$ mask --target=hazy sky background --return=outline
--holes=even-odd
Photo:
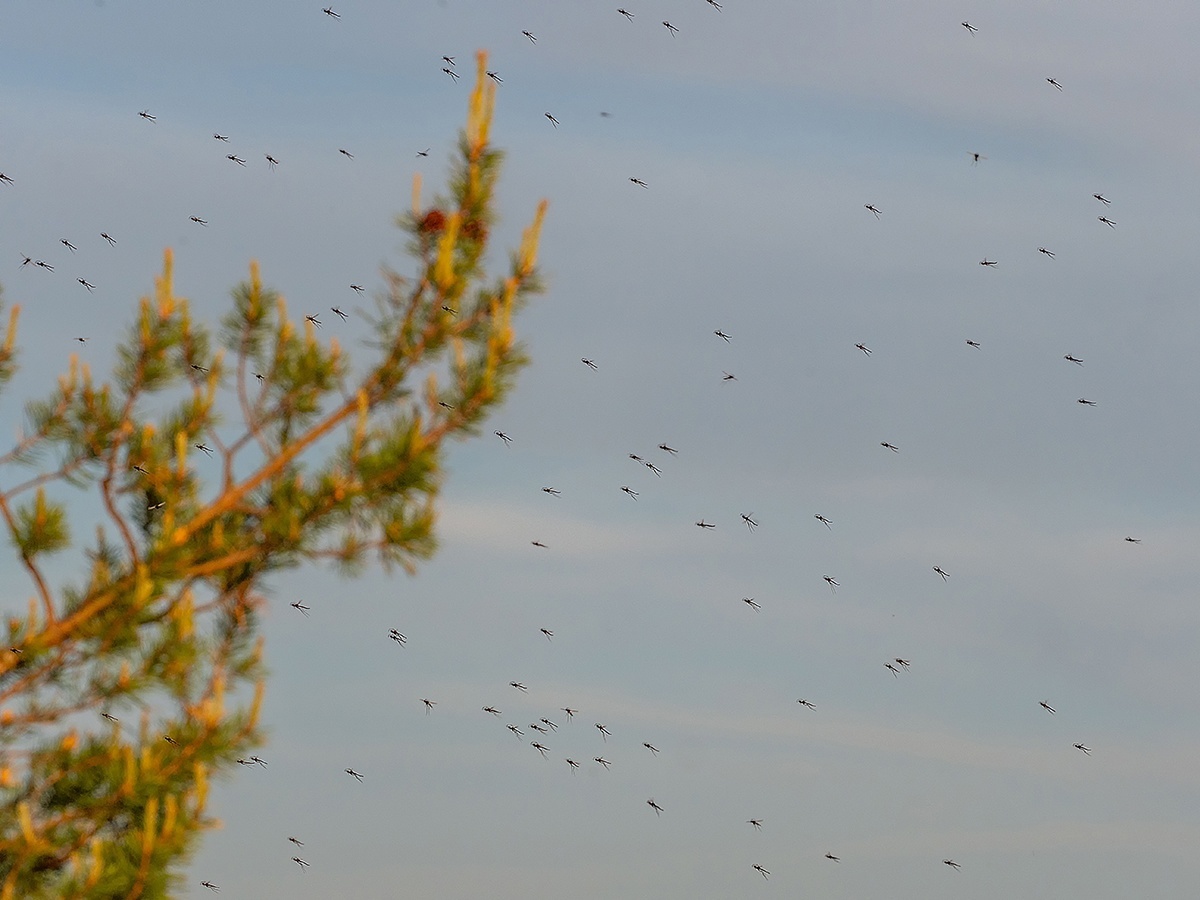
[[[353,582],[316,567],[276,579],[267,620],[266,769],[239,770],[211,796],[224,828],[206,837],[184,896],[204,897],[207,878],[228,898],[721,898],[732,896],[943,898],[1180,898],[1200,885],[1196,673],[1198,556],[1196,243],[1200,8],[1187,3],[729,2],[628,0],[629,22],[612,1],[334,2],[335,21],[315,3],[8,2],[0,34],[0,207],[0,283],[21,314],[22,371],[0,402],[0,428],[12,441],[26,400],[45,395],[73,352],[100,371],[172,246],[178,292],[215,325],[252,258],[297,313],[317,313],[344,347],[369,335],[360,315],[342,324],[328,307],[368,308],[347,285],[381,286],[380,263],[409,270],[392,217],[408,208],[413,171],[437,192],[465,112],[477,47],[500,76],[494,140],[507,151],[494,256],[502,262],[542,196],[551,200],[540,255],[549,290],[516,323],[534,361],[482,437],[453,448],[439,526],[441,552],[413,578],[371,572]],[[5,561],[3,607],[23,609],[30,589]],[[559,726],[544,738],[526,727],[544,715]],[[442,74],[442,54],[457,57],[460,83]],[[20,264],[24,253],[58,266],[54,274]],[[897,656],[912,661],[896,678],[883,666]]]

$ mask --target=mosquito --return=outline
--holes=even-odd
[[[43,260],[35,260],[34,265],[40,267],[52,272],[55,270],[55,267]]]
[[[1054,86],[1057,90],[1062,91],[1063,89],[1060,83],[1053,78],[1046,78],[1046,82]]]
[[[4,173],[0,173],[0,182],[10,184],[14,183],[12,179]]]
[[[823,579],[830,587],[832,593],[836,593],[835,587],[841,584],[835,580],[831,576],[823,575]]]
[[[841,862],[840,858],[828,852],[824,854],[824,858],[828,859],[835,862]]]
[[[503,79],[499,76],[497,72],[493,71],[487,71],[485,74],[494,81],[498,83],[503,83]]]
[[[656,816],[659,816],[664,809],[656,803],[652,797],[646,801],[649,806],[656,812]]]
[[[662,23],[672,35],[673,38],[679,30],[667,21],[664,20]]]
[[[865,204],[864,207],[874,215],[878,220],[881,216],[881,211],[877,209],[874,205],[870,204]]]
[[[948,580],[949,576],[947,573],[938,566],[935,565],[931,568],[945,580],[943,581]]]
[[[417,158],[424,157],[428,157],[430,152],[431,148],[427,148],[423,151],[417,151]]]
[[[1095,406],[1097,405],[1096,401],[1089,400],[1085,398],[1079,398],[1076,403],[1091,406]]]
[[[570,758],[566,758],[566,761],[571,768],[573,774],[580,766],[580,764],[574,760]]]
[[[539,721],[550,728],[553,731],[557,731],[558,727],[555,723],[548,719],[543,717]]]
[[[190,368],[202,374],[207,374],[211,371],[209,369],[203,366],[196,364],[190,364]]]
[[[627,458],[644,464],[645,460],[636,454],[630,453]]]
[[[503,431],[495,431],[494,434],[502,440],[506,446],[512,443],[512,438]]]
[[[514,681],[508,683],[510,686],[523,692],[527,692],[528,690],[527,686],[520,682]]]
[[[893,452],[899,452],[899,448],[896,446],[888,442],[881,442],[880,446],[881,446]]]
[[[810,709],[815,709],[815,704],[814,704],[806,699],[801,698],[796,701],[800,705]]]
[[[303,869],[309,867],[309,863],[303,859],[297,856],[290,858],[299,865]]]
[[[586,366],[593,370],[597,370],[598,367],[593,360],[586,358],[581,358],[581,362]]]
[[[111,245],[115,245],[117,241],[105,232],[101,232],[100,235],[103,239]]]
[[[519,737],[523,736],[524,732],[520,730],[517,726],[512,724],[507,724],[506,728]]]
[[[456,57],[444,56],[443,55],[442,60],[452,67],[456,65],[455,58]]]
[[[556,129],[559,123],[557,119],[551,114],[551,113],[547,112],[543,114],[551,123]]]
[[[531,746],[538,750],[542,757],[546,759],[546,752],[548,748],[538,742],[534,741],[535,742],[531,742]]]
[[[643,461],[643,465],[650,469],[657,477],[661,477],[661,470],[652,463],[648,461]]]
[[[603,740],[606,742],[607,736],[611,736],[611,734],[608,730],[606,726],[600,723],[595,723],[595,727],[602,735]]]
[[[230,154],[225,157],[229,160],[245,168],[246,162],[244,159],[239,157],[234,154]]]
[[[530,542],[533,546],[545,549],[548,549],[548,546],[541,542],[536,540]]]
[[[1117,223],[1113,221],[1102,215],[1097,217],[1099,221],[1105,224],[1110,228],[1114,228]]]
[[[1070,354],[1066,354],[1063,358],[1065,360],[1080,366],[1084,365],[1081,359],[1077,358]]]
[[[529,727],[534,730],[541,734],[547,734],[549,733],[548,729],[536,723],[530,723]]]
[[[348,316],[345,312],[335,305],[334,307],[331,307],[331,311],[336,315],[343,321],[347,320]]]
[[[321,323],[317,314],[312,315],[306,315],[305,318],[311,324],[318,328],[322,328],[322,323]]]
[[[228,142],[229,138],[227,135],[223,135],[215,132],[212,136],[216,140],[224,142]]]
[[[389,632],[389,638],[398,644],[402,646],[406,644],[407,640],[406,636],[395,629],[391,629]]]
[[[211,882],[207,881],[201,881],[200,884],[210,890],[214,892],[220,892],[220,887]]]
[[[1099,193],[1094,193],[1092,196],[1097,200],[1101,202],[1106,205],[1110,205],[1111,201]]]
[[[642,746],[651,751],[655,756],[660,752],[659,749],[652,744],[648,742],[643,742]]]
[[[322,10],[324,14],[332,18],[341,18],[340,14],[336,12],[330,7],[327,7]]]
[[[424,705],[425,709],[425,714],[428,715],[431,710],[437,705],[437,701],[433,701],[425,698],[419,698]]]
[[[305,617],[309,617],[309,610],[312,608],[304,605],[301,601],[295,601],[289,605],[301,612]]]
[[[501,711],[491,706],[483,706],[482,710],[491,714],[497,717],[502,715]]]
[[[748,514],[741,514],[741,519],[747,527],[752,533],[759,524],[753,517],[753,513]]]
[[[84,286],[90,293],[95,289],[95,285],[82,278],[78,278],[77,282]]]
[[[355,284],[350,284],[349,287],[357,293],[363,293],[365,289],[361,285]]]
[[[626,485],[627,486],[621,486],[621,490],[626,493],[630,496],[636,501],[638,496],[639,496],[639,492],[633,491],[630,487]]]
[[[961,868],[960,864],[951,859],[943,859],[942,863],[956,870]]]
[[[522,34],[528,38],[531,43],[536,43],[538,38],[528,31],[522,31]]]
[[[986,258],[981,260],[979,264],[986,267],[994,267],[997,265],[997,261],[993,261]]]
[[[567,708],[560,708],[566,715],[569,721],[573,717],[578,711],[577,709]]]
[[[150,114],[149,109],[142,111],[138,113],[139,116],[145,119],[152,121],[156,121],[156,116]]]
[[[657,448],[671,454],[676,455],[678,451],[664,443],[660,443]]]
[[[717,526],[715,524],[706,522],[702,519],[695,523],[698,527],[703,528],[714,528]]]
[[[758,864],[753,864],[752,868],[761,874],[765,879],[769,879],[770,872],[763,867],[762,865]]]
[[[257,756],[251,756],[249,758],[251,762],[265,768],[267,767],[267,763],[264,760]]]
[[[594,757],[594,761],[603,766],[607,771],[611,766],[611,761],[609,761],[603,757]]]
[[[196,216],[191,216],[189,221],[191,221],[205,227],[209,224],[207,220],[204,220]]]
[[[856,349],[858,349],[868,356],[872,353],[871,349],[861,343],[855,344]]]
[[[723,372],[723,381],[728,382],[737,380],[736,376],[727,372]]]
[[[1076,743],[1072,745],[1074,748],[1079,750],[1086,755],[1090,755],[1092,749],[1088,747],[1081,743]]]
[[[1052,714],[1053,714],[1057,711],[1049,705],[1048,701],[1039,701],[1039,706],[1047,711]]]
[[[972,158],[972,165],[977,165],[981,160],[985,160],[988,158],[986,156],[980,153],[975,152],[971,152],[970,154]]]
[[[821,514],[815,514],[814,517],[817,521],[821,522],[827,529],[832,530],[831,526],[832,522]]]
[[[751,819],[746,821],[747,824],[751,824],[755,830],[761,830],[762,824],[762,819]]]
[[[756,611],[758,611],[761,609],[761,605],[756,602],[754,598],[750,597],[743,597],[741,602],[745,603]]]
[[[304,846],[304,843],[298,839],[290,835],[287,839],[288,841],[293,843],[298,846]]]
[[[894,666],[890,663],[885,663],[885,668],[887,668],[894,676],[898,678],[899,670]]]
[[[215,452],[205,444],[201,443],[195,443],[194,447],[211,456]]]
[[[1049,258],[1054,259],[1056,255],[1054,252],[1044,247],[1038,247],[1037,249],[1039,253],[1043,254]]]
[[[22,259],[23,257],[22,267],[29,264],[34,261],[33,258],[21,253]]]
[[[347,157],[347,158],[354,159],[354,155],[345,149],[339,148],[339,153]]]
[[[893,660],[903,668],[907,669],[910,665],[911,660],[900,658],[896,658]]]
[[[1123,539],[1127,542],[1137,544],[1141,544],[1141,539],[1138,539],[1128,536]]]
[[[963,20],[960,24],[970,32],[973,34],[977,33],[978,29],[967,22]]]
[[[547,640],[551,640],[554,636],[554,632],[546,628],[539,628],[540,632],[546,636]]]
[[[727,343],[729,343],[731,339],[729,335],[725,333],[721,330],[716,330],[712,333],[717,336]]]
[[[635,184],[644,188],[648,188],[648,186],[643,180],[634,177],[630,177],[629,180],[630,182]]]
[[[265,154],[265,158],[268,163],[270,168],[273,169],[278,165],[278,160],[269,154]]]
[[[360,782],[363,782],[364,775],[351,768],[347,768],[343,771],[347,774],[349,774],[355,778]]]
[[[969,339],[966,340],[967,345],[972,347],[976,349],[981,349],[981,345],[979,342]]]
[[[60,242],[66,247],[73,253],[77,251],[77,247],[68,240],[63,238]]]
[[[635,15],[622,8],[618,8],[617,12],[625,17],[630,21],[632,21]]]

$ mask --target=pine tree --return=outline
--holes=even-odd
[[[167,897],[204,831],[216,825],[206,806],[209,781],[264,742],[258,719],[264,676],[259,620],[265,579],[277,571],[325,559],[353,573],[372,557],[410,571],[433,552],[435,511],[446,441],[475,433],[489,410],[503,399],[525,359],[512,330],[512,315],[539,286],[535,265],[544,201],[501,279],[484,272],[501,153],[488,144],[495,91],[482,52],[448,197],[423,207],[416,178],[411,212],[398,218],[417,266],[410,279],[389,270],[371,322],[374,338],[352,367],[337,343],[320,341],[313,322],[292,320],[282,297],[264,286],[254,263],[215,339],[172,288],[172,253],[119,349],[111,380],[98,384],[74,359],[49,399],[28,405],[28,431],[1,460],[0,514],[33,592],[27,612],[8,614],[0,657],[0,897]],[[67,500],[82,491],[98,498],[104,520],[91,543],[76,546],[85,569],[75,584],[55,589],[45,569],[48,558],[73,546]],[[18,308],[12,309],[0,355],[0,388],[14,375]],[[236,408],[236,435],[222,420]]]

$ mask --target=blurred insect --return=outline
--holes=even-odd
[[[658,817],[664,809],[656,803],[652,797],[646,801],[649,806],[654,810]]]

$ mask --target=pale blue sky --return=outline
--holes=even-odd
[[[267,620],[269,768],[239,771],[212,794],[223,828],[205,839],[183,896],[206,896],[201,879],[221,885],[223,898],[721,898],[733,895],[921,898],[1178,898],[1200,881],[1195,663],[1198,514],[1194,258],[1200,109],[1193,46],[1200,11],[1186,4],[781,2],[630,1],[631,23],[609,2],[334,2],[339,21],[298,3],[13,3],[0,33],[0,190],[0,284],[22,311],[23,369],[0,405],[6,439],[75,351],[99,370],[171,245],[179,290],[214,324],[252,258],[298,313],[365,307],[347,285],[379,286],[378,265],[407,269],[392,217],[407,208],[414,170],[436,191],[465,113],[474,50],[486,47],[500,77],[494,138],[506,152],[497,247],[512,247],[540,197],[551,200],[540,257],[549,289],[517,321],[533,361],[483,437],[453,448],[439,529],[442,551],[413,578],[371,572],[352,582],[317,567],[277,579]],[[367,330],[329,315],[321,335],[352,346]],[[5,562],[3,606],[24,608],[28,588]],[[58,265],[55,274],[20,267],[22,252]],[[560,727],[542,739],[526,725],[545,715]],[[457,56],[461,83],[442,74],[442,54]],[[912,662],[896,679],[883,666],[896,656]],[[662,467],[661,478],[627,458],[632,452]],[[306,841],[299,870],[288,834]]]

